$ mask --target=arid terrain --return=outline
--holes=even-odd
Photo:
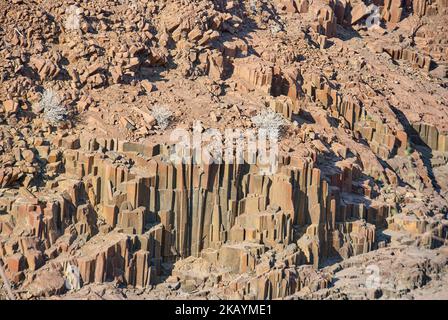
[[[0,0],[0,299],[8,299],[354,299],[448,299],[448,0],[53,0]],[[254,150],[244,134],[264,131],[275,134],[269,142],[271,162],[265,163],[259,136]],[[177,133],[193,138],[193,143],[181,144]],[[202,161],[203,150],[215,161]],[[190,151],[194,156],[174,160]],[[221,133],[206,140],[211,130]],[[228,131],[237,132],[233,139],[224,134]],[[224,158],[223,146],[232,150]]]

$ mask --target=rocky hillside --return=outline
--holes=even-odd
[[[7,298],[8,286],[16,299],[66,298],[137,299],[167,298],[202,299],[373,299],[447,297],[448,211],[448,2],[423,0],[94,0],[0,0],[0,266],[6,275],[0,278],[0,299]],[[223,161],[173,161],[179,146],[172,138],[178,133],[206,135],[212,129],[221,133],[215,141],[206,140],[182,151],[208,150],[214,160],[225,158],[219,146],[232,146],[232,153]],[[250,139],[227,139],[226,130],[246,133],[265,128],[276,129],[275,171],[262,161],[260,145],[251,155]]]

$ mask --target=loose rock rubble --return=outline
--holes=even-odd
[[[447,298],[448,262],[448,82],[447,1],[278,0],[241,1],[213,0],[116,0],[112,1],[0,0],[0,258],[17,299],[402,299]],[[198,164],[173,162],[171,134],[179,128],[191,133],[199,127],[200,131],[234,129],[278,128],[280,132],[278,171],[266,174],[263,163],[245,157],[243,163]],[[0,279],[0,299],[7,298],[4,279]]]

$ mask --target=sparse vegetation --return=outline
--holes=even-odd
[[[413,148],[408,144],[408,145],[405,151],[406,155],[409,156],[414,152]]]
[[[64,26],[66,30],[71,31],[79,31],[80,29],[80,15],[82,11],[80,8],[75,5],[71,5],[71,6],[67,8],[66,13],[67,13],[67,17]]]
[[[50,89],[44,90],[44,92],[38,104],[37,108],[39,111],[43,111],[43,115],[44,119],[48,121],[50,124],[55,125],[67,119],[68,113],[67,109],[62,105],[59,97],[56,92]]]
[[[397,214],[398,214],[398,212],[396,208],[391,208],[390,212],[391,216],[393,216]]]
[[[381,177],[378,177],[375,181],[375,182],[378,186],[383,187],[384,185],[384,181],[383,177],[379,176]]]
[[[264,129],[268,131],[273,131],[279,135],[283,133],[287,123],[282,115],[271,110],[263,110],[261,113],[255,116],[251,119],[255,126],[260,129]]]
[[[282,31],[282,27],[281,25],[277,23],[272,23],[270,27],[270,31],[272,35],[275,35]]]
[[[160,129],[165,130],[169,125],[172,119],[172,111],[164,106],[157,105],[152,108],[152,114],[154,118],[155,118]]]
[[[250,8],[253,14],[257,14],[257,0],[250,0],[249,3]]]

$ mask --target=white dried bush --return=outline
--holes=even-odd
[[[271,110],[264,110],[257,115],[251,118],[252,123],[259,129],[264,129],[268,132],[273,132],[274,134],[281,135],[283,132],[287,124],[287,122],[282,115],[278,113]]]
[[[45,120],[54,125],[55,125],[62,121],[66,120],[68,113],[67,109],[62,105],[59,97],[55,91],[51,90],[45,90],[37,106],[37,110],[43,111],[43,116]]]
[[[155,119],[160,129],[165,130],[169,125],[171,121],[172,117],[172,111],[165,107],[163,106],[157,105],[152,108],[152,115]]]
[[[79,31],[80,29],[81,17],[80,15],[82,11],[80,8],[75,5],[72,5],[66,9],[66,14],[67,14],[64,26],[67,31]]]
[[[257,7],[257,1],[259,0],[250,0],[249,3],[250,10],[251,10],[253,14],[256,14],[258,10]]]
[[[269,28],[272,35],[275,35],[282,31],[282,27],[281,25],[277,23],[272,23],[274,24],[271,24]]]

